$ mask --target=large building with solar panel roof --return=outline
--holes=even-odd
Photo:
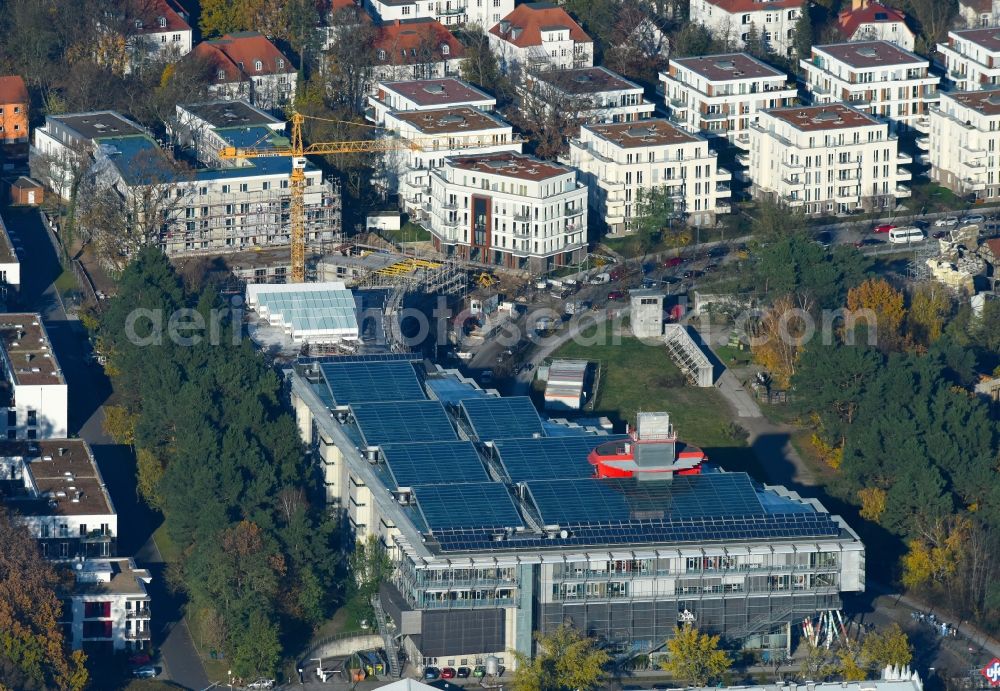
[[[658,651],[680,621],[688,621],[744,649],[788,651],[794,623],[823,611],[839,609],[841,592],[864,590],[864,547],[853,529],[818,503],[781,487],[762,486],[744,473],[726,472],[712,466],[703,452],[679,440],[667,413],[639,413],[633,434],[616,434],[541,417],[528,397],[502,397],[459,375],[407,354],[301,359],[288,373],[299,428],[320,459],[328,500],[357,540],[375,534],[394,560],[394,573],[380,591],[381,604],[410,660],[427,665],[472,665],[493,654],[510,664],[510,649],[531,653],[534,632],[546,632],[568,621],[621,654]]]

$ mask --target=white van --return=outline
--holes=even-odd
[[[924,241],[926,236],[921,229],[914,227],[898,227],[890,230],[888,239],[891,244],[905,244]]]

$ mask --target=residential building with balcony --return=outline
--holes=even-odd
[[[509,73],[521,73],[553,68],[561,69],[593,66],[593,41],[579,25],[565,10],[550,2],[533,2],[520,5],[489,29],[488,36],[491,48],[498,58],[502,70]]]
[[[3,367],[2,393],[6,412],[6,440],[61,439],[67,437],[68,417],[67,385],[40,315],[36,313],[0,313],[0,357]]]
[[[3,502],[38,542],[45,557],[54,560],[106,558],[117,556],[118,518],[100,471],[86,442],[76,439],[54,439],[34,441],[0,441],[0,482]]]
[[[610,233],[620,235],[634,230],[634,220],[640,211],[638,204],[642,192],[663,187],[669,192],[679,224],[685,221],[693,225],[714,225],[717,214],[730,212],[731,173],[718,165],[717,154],[710,151],[706,138],[682,130],[664,119],[650,119],[634,123],[596,124],[582,126],[579,137],[570,141],[570,163],[580,171],[580,179],[588,185],[590,210],[606,224]]]
[[[374,361],[302,360],[287,369],[292,404],[304,442],[314,450],[330,504],[357,540],[375,536],[393,563],[392,575],[379,591],[381,607],[396,626],[397,640],[414,665],[477,665],[493,654],[512,667],[511,650],[530,656],[535,634],[547,634],[568,621],[612,648],[637,654],[654,652],[685,621],[747,649],[786,653],[791,643],[791,629],[805,618],[841,608],[840,594],[865,589],[865,547],[844,520],[830,514],[821,504],[781,487],[761,485],[744,473],[720,472],[702,450],[682,441],[666,413],[639,413],[631,435],[613,434],[540,416],[528,397],[501,397],[454,372],[423,362],[420,355],[401,354]],[[359,381],[378,382],[376,387],[357,387]]]
[[[803,0],[690,0],[689,20],[704,25],[717,40],[741,48],[745,46],[750,27],[754,26],[768,48],[781,55],[792,56],[794,52],[794,31],[803,7]]]
[[[259,33],[247,31],[224,35],[221,39],[199,42],[190,53],[194,56],[207,61],[214,76],[209,85],[209,93],[226,100],[244,100],[264,110],[277,110],[294,101],[297,84],[297,70],[289,59],[266,37]]]
[[[436,20],[428,19],[398,20],[379,25],[374,41],[375,59],[373,74],[375,81],[391,81],[435,79],[458,75],[464,55],[464,48],[454,35]]]
[[[496,99],[470,84],[454,77],[438,79],[397,81],[380,81],[375,84],[372,95],[368,97],[367,119],[377,125],[384,125],[385,115],[391,111],[404,111],[437,110],[451,107],[470,106],[485,111],[493,111],[496,105]]]
[[[810,58],[799,60],[804,72],[807,90],[814,104],[821,104],[842,102],[861,111],[888,120],[893,131],[916,130],[924,135],[928,131],[927,108],[939,98],[938,86],[941,79],[929,73],[930,61],[886,41],[860,41],[813,46]]]
[[[872,0],[852,0],[851,8],[842,10],[837,17],[837,27],[844,41],[874,41],[878,40],[890,42],[904,50],[914,51],[915,35],[907,23],[905,13]]]
[[[514,134],[511,126],[495,115],[469,106],[459,106],[432,110],[390,112],[385,117],[386,134],[409,142],[409,146],[386,152],[383,157],[383,172],[380,182],[388,194],[398,193],[400,209],[417,218],[423,218],[430,212],[431,198],[431,173],[444,164],[445,159],[455,156],[468,156],[508,152],[521,153],[523,141]]]
[[[900,166],[912,162],[911,157],[899,154],[897,137],[890,134],[888,123],[843,104],[831,104],[770,110],[761,113],[758,122],[751,126],[751,147],[747,162],[753,198],[768,197],[788,206],[802,209],[807,215],[828,215],[893,208],[897,199],[909,197],[911,193],[905,182],[911,179],[910,171]]]
[[[949,31],[946,43],[937,43],[937,52],[941,55],[946,69],[946,82],[956,91],[968,91],[997,88],[1000,84],[1000,33],[993,28],[976,28],[972,29]]]
[[[582,261],[587,243],[587,189],[577,178],[576,171],[569,167],[544,161],[519,153],[507,152],[477,156],[457,156],[445,159],[443,164],[430,172],[431,187],[428,226],[435,250],[467,260],[542,273],[555,267]]]
[[[711,137],[724,137],[731,143],[744,150],[749,148],[749,128],[761,110],[791,105],[797,96],[796,86],[785,73],[745,53],[731,53],[669,60],[667,72],[661,72],[659,76],[671,121],[692,132],[700,132]]]
[[[388,21],[430,18],[448,27],[470,24],[474,24],[485,30],[494,25],[514,9],[515,0],[365,0],[364,4],[366,9],[381,21]]]
[[[28,110],[30,101],[26,85],[22,77],[18,76],[5,76],[0,78],[0,145],[4,146],[27,142],[29,137],[29,123]]]
[[[527,76],[520,88],[527,109],[558,110],[565,114],[575,115],[578,120],[584,122],[627,122],[650,117],[656,106],[644,98],[642,87],[603,67],[585,67],[556,70],[539,71]]]
[[[932,179],[960,195],[974,195],[977,200],[996,200],[1000,195],[1000,180],[998,174],[1000,159],[997,152],[1000,145],[1000,91],[981,91],[943,93],[939,104],[930,108],[930,137],[929,158],[931,166],[930,175]]]
[[[120,651],[132,653],[149,651],[151,647],[151,600],[146,586],[153,580],[148,570],[137,568],[132,558],[74,560],[71,566],[74,579],[72,586],[60,593],[63,607],[59,620],[66,641],[75,649],[81,649],[89,653],[105,654]]]

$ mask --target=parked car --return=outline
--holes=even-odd
[[[456,673],[457,678],[461,679],[465,679],[470,677],[471,673],[471,669],[465,666],[461,666],[457,668]]]
[[[728,247],[722,245],[713,247],[708,253],[710,257],[723,257],[727,255],[729,251]]]
[[[681,257],[673,257],[665,259],[662,263],[662,266],[666,268],[671,268],[679,266],[686,261]]]
[[[456,670],[451,667],[445,667],[441,669],[440,676],[443,679],[454,679],[456,676]]]
[[[684,272],[683,277],[686,279],[693,279],[702,277],[705,273],[703,271],[695,270],[688,270]]]
[[[431,680],[431,681],[439,679],[441,675],[441,670],[435,667],[425,667],[423,674],[423,678],[426,680]]]
[[[624,292],[620,291],[611,291],[608,295],[608,301],[617,301],[624,300],[626,296]]]
[[[152,665],[143,665],[132,670],[132,676],[135,678],[141,679],[156,678],[160,673],[160,668]]]
[[[959,221],[957,217],[951,216],[947,216],[949,217],[940,218],[934,221],[934,227],[953,227],[957,225]]]
[[[974,215],[965,216],[962,220],[962,224],[980,224],[985,223],[985,217],[980,214],[972,214]]]
[[[268,690],[273,688],[276,682],[274,679],[270,679],[262,678],[248,684],[246,688],[256,690]]]
[[[664,284],[676,284],[681,280],[675,276],[664,276],[661,282]]]
[[[877,226],[872,231],[877,234],[889,232],[897,226],[893,224],[882,224]]]
[[[478,665],[474,668],[472,676],[476,678],[483,678],[486,674],[486,669],[484,665]]]
[[[941,239],[949,235],[949,231],[941,230],[933,233],[932,236],[935,239]]]
[[[865,238],[854,243],[855,248],[862,248],[867,246],[878,245],[884,244],[884,241],[878,238],[870,238]]]

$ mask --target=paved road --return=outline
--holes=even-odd
[[[69,432],[82,438],[90,444],[119,516],[118,552],[123,555],[134,555],[138,565],[149,569],[154,579],[148,587],[152,600],[154,646],[160,649],[166,677],[187,688],[203,690],[209,683],[185,626],[177,625],[182,602],[168,591],[164,575],[164,564],[150,536],[162,520],[137,499],[135,486],[135,460],[131,449],[114,443],[102,430],[103,406],[113,394],[111,384],[99,367],[90,360],[90,347],[86,331],[74,314],[68,314],[53,283],[61,272],[56,244],[44,226],[37,211],[28,209],[6,209],[4,218],[14,244],[24,248],[19,253],[22,264],[21,308],[41,313],[68,385],[69,397]]]

